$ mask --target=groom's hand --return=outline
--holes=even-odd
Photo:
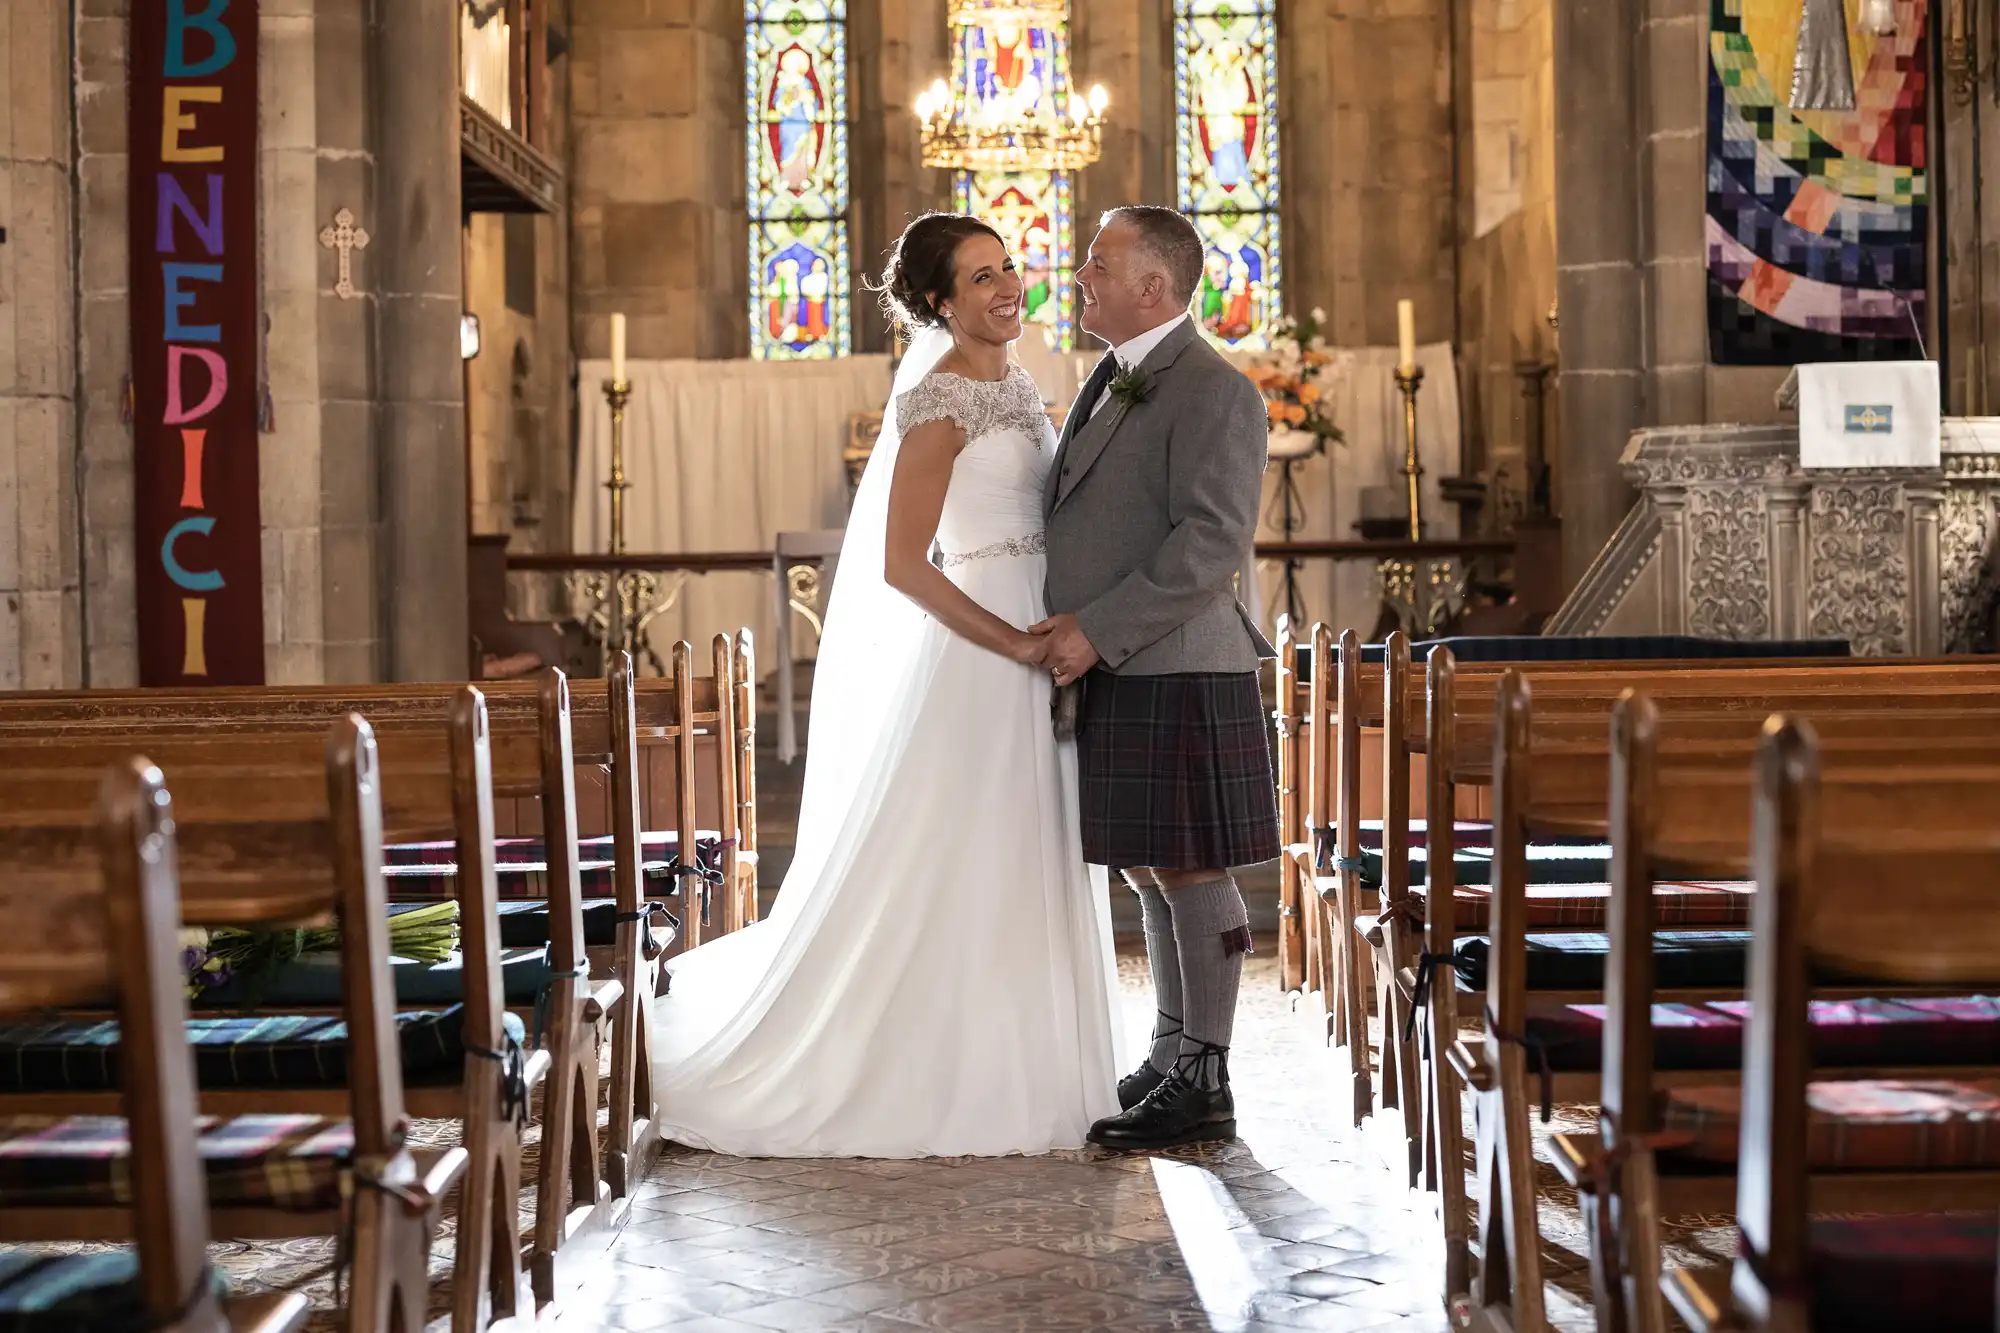
[[[1048,644],[1044,659],[1057,685],[1067,685],[1078,679],[1100,661],[1099,655],[1078,625],[1074,615],[1067,613],[1051,617],[1031,627],[1028,632],[1046,637]]]

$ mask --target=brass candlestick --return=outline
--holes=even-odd
[[[626,411],[631,392],[630,380],[605,379],[601,385],[610,409],[611,431],[611,476],[604,485],[610,493],[610,551],[614,556],[625,553],[624,496],[630,487],[624,472],[624,440]],[[613,571],[610,581],[614,615],[605,642],[625,651],[631,651],[631,618],[628,613],[628,580],[624,571]]]
[[[1409,539],[1414,542],[1423,540],[1420,501],[1420,478],[1423,472],[1419,459],[1417,425],[1417,397],[1423,378],[1422,366],[1413,365],[1406,370],[1398,366],[1395,372],[1395,379],[1403,395],[1406,447],[1404,474],[1406,479],[1409,523]]]

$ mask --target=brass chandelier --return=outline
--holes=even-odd
[[[953,0],[949,13],[953,52],[950,84],[939,78],[915,99],[924,165],[971,172],[1060,171],[1080,169],[1101,156],[1102,116],[1109,99],[1101,85],[1080,96],[1070,86],[1067,44],[1068,0]],[[1003,88],[995,81],[991,56],[976,57],[972,46],[975,30],[990,34],[1020,34],[1023,44],[1034,29],[1046,33],[1049,44],[1034,67],[1046,72],[1048,87],[1032,72]]]

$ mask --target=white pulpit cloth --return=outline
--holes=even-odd
[[[1936,362],[1920,361],[1801,364],[1798,368],[1798,409],[1801,468],[1805,470],[1868,468],[1938,468],[1941,464],[1940,386]]]
[[[712,361],[628,361],[627,374],[634,387],[625,422],[626,549],[634,553],[771,550],[776,532],[845,527],[850,496],[842,455],[854,414],[881,410],[891,381],[888,356],[864,355],[818,362]],[[775,624],[769,571],[698,574],[687,577],[674,608],[651,623],[649,640],[664,662],[678,638],[694,644],[699,665],[714,634],[749,626],[758,637],[761,673],[770,671]],[[600,386],[609,375],[609,361],[589,359],[579,366],[580,434],[573,506],[574,549],[601,552],[609,547],[610,414]],[[802,659],[813,656],[812,630],[801,622],[794,625],[794,644]]]

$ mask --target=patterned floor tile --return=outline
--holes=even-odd
[[[597,1311],[597,1324],[580,1308],[561,1319],[558,1333],[771,1333],[775,1329],[825,1333],[1023,1333],[1323,1330],[1329,1333],[1442,1333],[1448,1324],[1437,1302],[1433,1215],[1385,1163],[1398,1145],[1367,1140],[1347,1126],[1324,1046],[1277,992],[1271,960],[1258,956],[1248,974],[1234,1060],[1244,1138],[1236,1142],[1130,1156],[1091,1149],[1032,1158],[895,1161],[749,1161],[672,1148],[640,1192],[613,1256],[634,1287]],[[1120,957],[1131,1025],[1141,1029],[1152,1008],[1140,959]]]

